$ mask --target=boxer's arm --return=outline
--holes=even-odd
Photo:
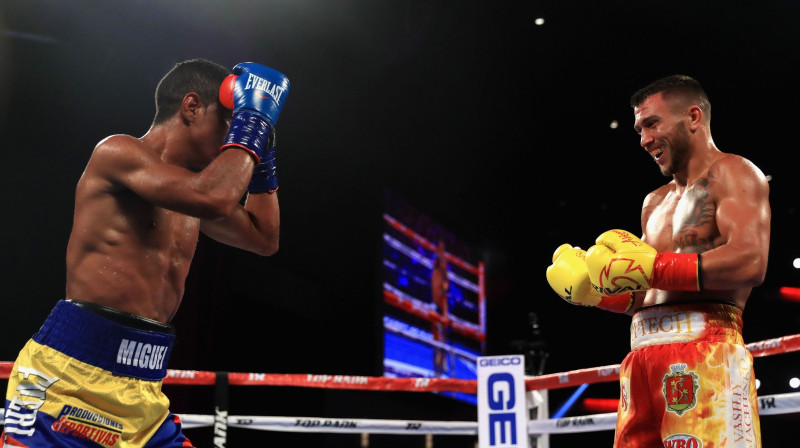
[[[715,247],[700,254],[664,252],[660,253],[629,232],[614,230],[603,233],[597,240],[597,244],[587,251],[585,259],[592,283],[596,290],[608,293],[651,289],[697,291],[701,289],[716,290],[729,290],[759,286],[765,279],[769,248],[770,226],[769,186],[762,172],[749,161],[738,156],[730,155],[719,160],[710,168],[708,192],[710,199],[716,205],[715,224],[720,234]]]
[[[771,211],[769,201],[769,184],[761,171],[746,159],[731,155],[720,160],[711,167],[709,176],[713,181],[710,192],[717,204],[715,219],[721,236],[722,244],[702,254],[702,281],[704,289],[721,290],[754,287],[763,283],[766,275],[770,238]]]
[[[697,253],[674,253],[668,252],[660,253],[633,234],[623,230],[616,229],[602,233],[596,240],[596,244],[587,250],[585,260],[592,286],[600,294],[615,294],[652,289],[695,291],[701,290],[699,258]]]
[[[254,160],[245,151],[226,151],[213,160],[203,171],[196,172],[174,165],[165,163],[148,147],[138,139],[128,135],[115,135],[102,140],[94,150],[83,176],[95,182],[108,182],[108,189],[111,193],[124,189],[129,190],[153,205],[203,219],[222,219],[234,209],[243,195],[254,166]]]
[[[265,256],[271,255],[277,252],[279,245],[280,213],[277,192],[270,193],[263,192],[261,193],[249,193],[244,206],[238,206],[227,216],[221,220],[202,220],[200,230],[210,238],[225,244]]]
[[[233,74],[221,85],[219,94],[221,104],[233,109],[233,122],[221,150],[226,154],[230,148],[241,149],[252,155],[256,164],[250,176],[247,187],[248,195],[244,206],[236,208],[222,220],[210,221],[201,221],[201,232],[222,243],[265,256],[271,255],[278,251],[280,219],[278,200],[276,192],[278,188],[276,163],[275,158],[276,154],[275,125],[288,93],[289,83],[287,78],[275,70],[253,63],[242,63],[233,68]]]

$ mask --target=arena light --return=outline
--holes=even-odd
[[[615,398],[585,398],[582,403],[584,408],[587,412],[602,413],[612,412],[616,412],[618,408],[619,399]]]
[[[800,378],[794,377],[789,380],[789,386],[794,389],[797,389],[799,386],[800,388]]]
[[[565,402],[551,417],[555,419],[563,417],[570,409],[583,392],[585,391],[588,386],[588,383],[584,383],[576,389],[576,390]]]
[[[800,302],[800,288],[796,287],[781,287],[779,290],[781,297],[782,298],[789,301]]]

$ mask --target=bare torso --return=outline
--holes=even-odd
[[[675,181],[666,184],[650,194],[644,204],[643,217],[644,241],[660,252],[695,253],[702,253],[720,246],[725,242],[718,227],[716,218],[717,208],[716,184],[717,178],[712,170],[690,185],[683,187],[678,186]],[[685,301],[712,300],[733,303],[742,309],[753,288],[741,288],[726,290],[704,290],[696,292],[686,291],[650,289],[646,293],[642,306]]]
[[[74,221],[66,253],[66,297],[96,303],[166,323],[175,315],[183,295],[185,281],[198,240],[200,219],[154,206],[128,190],[113,184],[98,174],[98,169],[90,162],[76,188]]]
[[[97,144],[76,187],[74,219],[66,254],[66,298],[95,303],[164,323],[170,322],[178,310],[184,293],[185,283],[201,232],[219,243],[264,256],[272,255],[278,250],[280,217],[277,194],[265,192],[245,195],[257,162],[247,150],[219,150],[230,130],[231,112],[216,103],[205,106],[195,91],[184,96],[177,112],[168,119],[156,123],[140,138],[122,134],[110,135]]]

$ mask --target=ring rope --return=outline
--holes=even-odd
[[[394,420],[340,418],[267,416],[227,416],[228,427],[244,428],[257,430],[287,432],[345,433],[402,434],[464,435],[478,435],[478,423],[473,421],[440,421]],[[532,435],[589,432],[611,430],[615,428],[617,417],[616,413],[604,413],[554,419],[533,420],[528,423],[528,433]],[[760,405],[759,414],[763,416],[800,412],[800,392],[759,397]],[[218,421],[214,415],[186,414],[179,414],[182,426],[186,429],[214,426]]]
[[[234,416],[228,416],[228,427],[234,427],[270,431],[293,432],[355,433],[396,434],[412,434],[475,435],[478,430],[477,422],[469,421],[436,421],[402,420],[356,419],[348,418],[292,417]],[[215,425],[215,417],[210,415],[180,414],[182,426],[188,428],[211,426]]]
[[[228,426],[258,430],[289,432],[360,433],[391,434],[476,435],[478,431],[478,423],[469,421],[440,421],[394,420],[308,417],[227,416]],[[615,429],[617,417],[616,413],[604,413],[554,419],[533,420],[528,423],[528,433],[532,435],[542,434],[589,432]],[[763,416],[800,412],[800,392],[759,397],[760,405],[759,414]],[[219,418],[212,415],[188,414],[179,414],[182,426],[187,429],[213,426]],[[1,413],[0,415],[0,424],[4,423]]]
[[[477,434],[478,422],[446,421],[391,420],[308,417],[227,416],[228,426],[274,431],[361,433],[404,434]],[[447,391],[477,394],[477,382],[473,380],[430,378],[394,378],[344,375],[240,373],[230,371],[227,375],[228,385],[241,386],[285,386],[338,389],[386,391],[438,392]],[[611,382],[619,379],[619,364],[525,378],[526,391],[531,391],[570,387],[586,383]],[[597,431],[614,429],[617,417],[616,412],[554,419],[531,420],[528,426],[529,435]],[[759,415],[773,415],[800,412],[800,392],[759,396]],[[800,333],[748,344],[747,349],[756,357],[800,351]],[[169,369],[163,384],[186,385],[216,385],[218,372]],[[185,428],[213,426],[219,417],[211,415],[179,414]],[[0,379],[8,379],[14,362],[0,362]],[[3,412],[0,416],[0,426],[3,422]]]
[[[229,384],[237,386],[289,386],[319,388],[363,390],[429,392],[451,391],[475,394],[477,390],[476,380],[437,378],[393,378],[366,376],[311,374],[274,374],[229,372]],[[589,383],[610,382],[619,379],[619,364],[570,371],[525,378],[526,390],[535,390],[564,388]],[[800,334],[796,334],[748,344],[746,348],[756,357],[800,351]],[[184,370],[169,369],[163,384],[196,385],[215,385],[216,372],[210,371]],[[0,379],[8,379],[14,362],[0,362]]]

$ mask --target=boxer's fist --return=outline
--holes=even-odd
[[[562,298],[575,305],[592,306],[609,311],[620,313],[628,311],[633,303],[633,296],[629,294],[612,295],[599,293],[593,288],[584,258],[587,252],[567,244],[563,244],[557,248],[553,255],[553,264],[547,268],[546,277],[552,289]]]
[[[246,150],[253,155],[258,163],[268,148],[267,141],[276,123],[288,95],[289,79],[276,70],[251,62],[245,62],[235,66],[232,74],[225,79],[220,87],[219,94],[220,104],[234,111],[229,133],[220,149],[224,150],[234,146]]]
[[[253,111],[268,121],[270,128],[275,126],[288,94],[289,88],[289,80],[285,75],[273,69],[251,62],[245,62],[236,65],[233,69],[233,74],[228,76],[221,86],[219,96],[221,104],[229,109],[233,109],[235,113],[244,109]]]
[[[247,190],[252,193],[259,193],[264,192],[273,193],[278,190],[278,183],[276,163],[276,135],[274,127],[272,133],[260,161],[255,167]]]
[[[546,278],[552,289],[563,299],[573,304],[588,306],[595,306],[599,303],[601,295],[594,290],[590,281],[585,261],[584,262],[585,251],[567,244],[563,244],[555,250],[552,259],[552,264],[546,269]]]
[[[653,248],[631,233],[623,230],[611,230],[600,235],[593,246],[586,252],[585,259],[591,283],[598,294],[608,295],[645,290],[654,288],[658,289],[699,291],[699,258],[697,254],[659,253]]]

